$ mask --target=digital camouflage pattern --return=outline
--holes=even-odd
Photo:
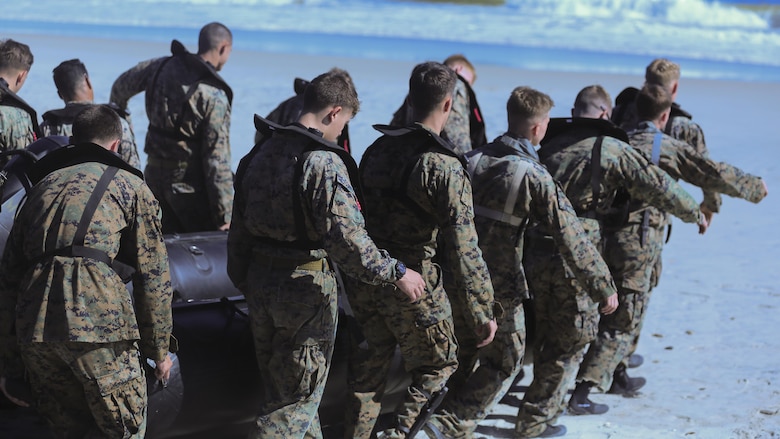
[[[443,129],[442,136],[451,142],[457,155],[463,155],[480,145],[473,145],[475,138],[484,143],[484,122],[480,120],[474,121],[475,117],[482,117],[477,103],[471,101],[468,82],[459,76],[452,94],[452,107],[450,115]],[[412,111],[406,100],[394,115],[389,125],[400,127],[407,126],[414,123]],[[472,125],[478,125],[481,129],[480,133],[472,133]],[[472,109],[476,106],[476,114],[472,114]]]
[[[49,111],[43,114],[43,121],[40,126],[43,136],[50,136],[54,135],[70,137],[72,134],[72,126],[73,120],[79,111],[94,103],[91,102],[68,102],[65,107],[60,110]],[[120,144],[117,152],[127,163],[140,170],[141,165],[136,146],[134,133],[132,127],[131,121],[128,114],[121,112],[120,116],[120,120],[122,127],[122,135]],[[64,117],[58,117],[62,114]]]
[[[66,342],[61,344],[42,343],[24,346],[22,352],[30,379],[37,410],[46,416],[57,433],[71,437],[97,437],[115,439],[142,439],[146,433],[147,385],[138,347],[134,342],[123,342],[103,344],[77,343]]]
[[[405,369],[411,376],[412,381],[401,407],[396,410],[397,424],[408,431],[430,395],[440,390],[458,366],[457,359],[458,346],[455,338],[450,303],[444,290],[441,270],[438,265],[425,260],[420,266],[410,267],[420,272],[426,282],[426,295],[415,303],[410,303],[404,294],[392,286],[376,287],[347,278],[346,290],[353,313],[358,320],[366,343],[351,347],[348,398],[346,404],[346,417],[344,438],[370,438],[381,408],[381,402],[396,346],[400,347]],[[385,438],[405,437],[399,429],[383,431]]]
[[[606,296],[579,283],[566,260],[560,256],[548,238],[550,231],[541,227],[533,233],[525,260],[530,289],[534,297],[537,336],[534,346],[534,378],[524,397],[516,426],[517,433],[526,436],[536,436],[545,430],[547,425],[555,422],[563,410],[566,392],[578,368],[586,346],[595,339],[598,325],[598,305]],[[634,196],[641,196],[659,205],[668,206],[687,222],[698,222],[701,218],[697,203],[673,180],[626,144],[614,138],[604,137],[599,170],[601,176],[596,210],[606,212],[613,202],[617,189],[623,186]],[[583,228],[594,245],[600,249],[603,244],[601,227],[591,211],[594,192],[591,185],[592,171],[592,152],[597,136],[579,140],[582,136],[576,132],[570,131],[546,141],[539,153],[542,162],[559,183],[580,218]]]
[[[621,307],[614,315],[608,316],[601,321],[598,341],[591,345],[580,373],[581,379],[595,383],[603,389],[608,389],[611,383],[612,373],[620,362],[628,356],[640,332],[651,289],[655,286],[660,275],[660,262],[664,239],[664,227],[667,222],[666,213],[636,199],[631,205],[627,226],[610,233],[606,240],[606,257],[616,281],[621,289]],[[762,180],[726,163],[714,161],[699,152],[689,144],[664,135],[661,141],[659,167],[676,180],[681,179],[711,193],[720,193],[758,203],[765,195]],[[631,145],[647,158],[651,158],[654,139],[659,130],[649,121],[639,122],[637,129],[629,134]],[[646,232],[642,230],[641,223],[645,211],[648,211],[649,228]]]
[[[471,135],[470,120],[471,106],[466,81],[459,76],[452,95],[452,107],[450,115],[443,129],[442,136],[450,141],[455,147],[455,152],[460,155],[465,154],[470,151],[475,147],[480,145],[472,145]]]
[[[684,142],[691,146],[694,150],[704,157],[708,157],[708,152],[702,128],[687,115],[683,116],[672,114],[670,121],[664,129],[665,133],[673,138]],[[704,197],[701,206],[715,213],[719,212],[722,201],[720,193],[706,188],[702,188]]]
[[[172,327],[171,306],[172,291],[166,249],[160,229],[159,205],[141,178],[121,169],[109,185],[87,231],[85,246],[106,252],[114,260],[120,249],[120,240],[130,246],[123,248],[123,261],[135,267],[132,297],[116,272],[107,264],[88,258],[44,255],[71,244],[86,204],[107,165],[89,162],[57,170],[46,176],[28,192],[27,200],[19,211],[0,262],[0,336],[3,342],[0,347],[1,369],[14,362],[13,345],[18,343],[31,359],[39,352],[42,356],[55,345],[64,346],[75,343],[88,349],[96,349],[127,341],[137,341],[142,356],[161,362],[167,354]],[[122,374],[98,374],[106,388],[126,382]],[[43,374],[55,364],[28,364]],[[54,377],[45,376],[44,381],[56,381]],[[33,381],[33,387],[44,385]]]
[[[442,283],[439,267],[430,263],[435,256],[446,262],[467,306],[466,318],[472,328],[481,326],[492,320],[493,292],[488,271],[477,244],[470,182],[463,165],[453,152],[449,143],[421,124],[416,124],[410,128],[385,134],[367,149],[361,161],[361,182],[366,192],[365,210],[367,229],[376,242],[413,269],[420,269],[429,287]],[[406,304],[396,295],[389,299],[387,290],[376,288],[346,289],[351,303],[361,301],[366,305],[353,306],[354,314],[361,326],[372,326],[365,333],[371,356],[352,365],[350,387],[355,396],[347,416],[347,432],[368,433],[376,420],[371,411],[381,396],[380,374],[387,368],[373,369],[391,361],[394,346],[400,343],[407,370],[412,374],[412,382],[405,400],[396,412],[399,427],[385,432],[386,437],[404,437],[402,431],[412,425],[429,395],[438,392],[455,369],[457,345],[453,334],[451,308],[442,288],[430,289],[427,296],[414,304]],[[437,256],[437,238],[443,245],[444,253]]]
[[[700,223],[701,217],[697,202],[677,182],[626,143],[611,137],[605,137],[603,141],[600,165],[602,172],[599,191],[600,197],[597,201],[597,213],[607,212],[613,203],[616,192],[619,187],[626,189],[632,198],[645,200],[649,204],[671,213],[685,222],[692,223]],[[575,210],[581,217],[590,210],[593,196],[591,185],[592,167],[591,158],[592,150],[597,138],[591,137],[582,140],[574,133],[560,135],[549,141],[539,152],[541,159],[555,179],[559,182]],[[586,226],[586,231],[597,234],[590,237],[595,244],[601,241],[597,222],[592,223],[596,226],[591,228]],[[545,149],[552,154],[544,153]]]
[[[230,221],[233,201],[233,185],[229,134],[231,111],[231,92],[224,83],[214,85],[221,80],[214,69],[195,55],[175,50],[176,55],[142,62],[120,75],[112,85],[110,101],[125,110],[129,99],[139,93],[146,92],[146,109],[149,125],[144,150],[148,156],[145,174],[147,183],[160,201],[163,211],[163,229],[165,233],[215,230]],[[204,80],[204,69],[210,69],[210,76]]]
[[[2,104],[2,97],[0,97],[0,152],[11,150],[24,149],[31,143],[36,140],[36,137],[30,114],[22,108]]]
[[[702,128],[692,120],[692,115],[682,109],[679,104],[673,102],[669,120],[663,130],[666,134],[676,139],[687,143],[703,156],[708,157],[708,152]],[[617,97],[613,114],[613,121],[628,133],[635,130],[641,122],[638,117],[634,98],[640,90],[630,87],[620,93],[630,99],[626,102],[621,102],[621,95]],[[713,212],[719,212],[722,201],[719,193],[704,189],[703,193],[704,197],[701,206]]]
[[[533,379],[525,393],[518,413],[515,431],[521,437],[534,437],[542,433],[549,424],[554,424],[563,411],[564,401],[588,343],[595,339],[598,322],[598,304],[589,297],[590,291],[585,290],[571,275],[560,256],[534,245],[532,240],[525,258],[529,285],[534,297],[536,339],[532,345],[534,362]]]
[[[395,259],[377,248],[367,233],[356,195],[348,176],[347,154],[341,156],[331,150],[338,148],[334,143],[327,146],[312,139],[302,127],[298,133],[294,128],[278,131],[260,147],[249,163],[242,180],[238,182],[234,218],[228,237],[228,273],[232,281],[246,296],[253,328],[258,363],[267,398],[261,408],[253,435],[257,437],[322,437],[317,412],[330,366],[338,312],[336,278],[331,270],[295,269],[300,265],[326,257],[336,263],[343,272],[366,283],[387,284],[395,281]],[[295,226],[300,220],[304,226],[301,231]]]
[[[521,369],[526,342],[525,318],[522,301],[529,297],[523,266],[524,233],[528,222],[544,224],[553,235],[555,246],[587,290],[604,297],[615,294],[616,290],[606,265],[586,235],[570,203],[547,170],[532,155],[533,147],[527,139],[517,139],[506,133],[491,143],[468,154],[469,161],[476,160],[472,177],[473,195],[476,214],[475,221],[481,249],[490,272],[496,299],[504,308],[504,315],[498,322],[498,331],[493,342],[479,350],[475,358],[464,358],[464,350],[476,353],[476,340],[471,341],[471,349],[463,349],[465,342],[458,327],[458,307],[453,299],[456,321],[456,334],[461,348],[458,357],[460,366],[479,363],[478,368],[470,375],[468,366],[459,369],[448,385],[450,391],[441,411],[433,422],[446,437],[473,437],[476,426],[506,393]],[[514,218],[509,222],[498,220],[486,215],[490,212],[509,212]],[[452,384],[461,370],[465,370],[465,383],[459,386]],[[513,205],[507,206],[508,198],[517,189],[517,197]],[[474,328],[469,328],[464,332],[473,334]]]

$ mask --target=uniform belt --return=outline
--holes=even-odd
[[[186,161],[183,161],[164,159],[148,156],[147,159],[147,165],[160,168],[167,169],[186,169],[188,164]]]
[[[320,271],[324,272],[329,270],[329,266],[327,259],[323,258],[311,261],[302,261],[298,259],[289,259],[264,256],[260,256],[258,259],[259,263],[265,268],[269,270],[295,270],[316,271]]]

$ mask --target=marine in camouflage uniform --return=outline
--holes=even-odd
[[[294,78],[294,90],[296,94],[282,102],[266,116],[266,119],[283,126],[296,122],[300,116],[302,111],[305,89],[310,81],[300,78]],[[337,140],[336,143],[347,151],[351,151],[349,137],[349,125],[347,124]],[[259,142],[263,136],[260,132],[256,132],[255,139],[255,143]],[[341,69],[335,68],[331,71],[339,71],[349,74]]]
[[[374,284],[392,284],[402,279],[397,260],[377,248],[366,232],[356,193],[349,178],[357,175],[357,166],[348,153],[333,143],[348,119],[359,106],[356,93],[354,99],[343,102],[322,102],[324,111],[305,101],[302,121],[282,128],[258,117],[256,126],[265,137],[242,162],[236,175],[237,191],[233,223],[228,236],[228,274],[236,286],[245,294],[249,309],[260,375],[264,388],[264,399],[251,437],[265,438],[323,437],[317,413],[330,367],[338,314],[336,278],[326,258],[338,264],[342,271],[363,281]],[[322,90],[347,84],[343,76],[326,73],[314,79],[310,85],[321,94]],[[327,126],[312,122],[331,117],[337,109],[344,112]],[[423,287],[422,279],[417,276],[420,295]]]
[[[233,191],[229,134],[232,97],[232,90],[217,73],[230,55],[232,39],[229,29],[218,23],[210,23],[201,30],[198,55],[189,53],[180,42],[173,40],[171,47],[172,56],[142,62],[119,76],[112,86],[110,101],[125,109],[130,98],[145,91],[146,108],[149,124],[144,150],[147,155],[145,179],[163,208],[163,233],[191,232],[226,229],[231,221]]]
[[[17,94],[24,84],[33,62],[33,57],[28,45],[10,39],[0,41],[0,152],[11,150],[23,149],[36,140],[40,133],[36,111],[21,98]],[[5,164],[8,160],[1,160],[0,165]]]
[[[43,136],[59,135],[68,137],[72,135],[72,124],[75,117],[80,111],[93,104],[94,96],[94,91],[85,66],[79,59],[72,59],[60,63],[53,71],[53,77],[59,95],[65,103],[65,107],[47,111],[42,115],[43,121],[40,126]],[[129,164],[134,167],[140,169],[140,160],[138,155],[129,111],[121,109],[115,105],[108,105],[116,111],[122,124],[122,139],[117,153]]]
[[[619,137],[627,140],[624,133],[608,121],[576,118],[552,120],[539,153],[541,161],[560,184],[578,215],[587,234],[597,249],[602,247],[601,217],[613,203],[618,188],[623,187],[631,194],[674,213],[687,222],[704,222],[703,218],[694,199],[663,171],[652,165]],[[525,395],[518,419],[517,431],[521,436],[534,437],[543,433],[545,426],[555,420],[563,410],[563,400],[579,365],[586,346],[596,338],[598,322],[596,303],[602,299],[597,291],[587,289],[574,278],[568,265],[549,244],[548,231],[541,229],[533,233],[525,261],[530,289],[534,297],[538,332],[534,357],[534,378]]]
[[[143,366],[145,357],[171,367],[167,355],[172,327],[171,308],[172,291],[166,249],[160,229],[159,205],[143,181],[141,173],[101,146],[93,143],[80,143],[51,153],[36,164],[29,176],[35,184],[17,215],[0,264],[0,375],[4,376],[16,360],[12,346],[18,342],[32,388],[34,403],[59,437],[143,438],[146,427],[147,384]],[[117,258],[134,267],[132,294],[109,263]],[[112,116],[118,145],[120,129],[118,117],[110,110],[102,109]],[[109,177],[105,191],[97,189],[105,174]],[[91,204],[95,209],[91,219],[83,216]],[[117,172],[112,178],[109,169]]]
[[[453,95],[452,111],[445,125],[441,136],[449,140],[455,147],[455,152],[460,155],[465,154],[473,149],[487,143],[484,120],[472,86],[476,79],[475,67],[462,55],[458,54],[448,57],[443,63],[457,72],[458,78]],[[404,126],[414,123],[411,110],[406,99],[394,115],[390,125],[395,126]]]
[[[657,282],[653,275],[654,268],[658,267],[664,242],[664,228],[668,222],[667,215],[663,211],[649,205],[642,200],[634,200],[629,205],[629,216],[624,226],[607,232],[605,256],[621,291],[621,306],[615,315],[604,318],[600,324],[599,337],[590,347],[578,375],[578,381],[586,381],[604,390],[609,389],[613,378],[613,373],[618,370],[617,378],[625,366],[620,364],[628,355],[639,334],[647,306],[650,292]],[[716,162],[701,154],[688,144],[664,134],[659,128],[665,126],[672,98],[658,85],[648,84],[640,91],[637,101],[641,121],[636,129],[629,134],[630,145],[647,159],[655,162],[675,180],[681,179],[711,193],[720,193],[745,199],[755,203],[759,202],[766,194],[762,180],[726,163]]]
[[[72,135],[72,120],[78,112],[93,104],[90,100],[85,102],[67,102],[64,108],[56,110],[49,110],[42,115],[43,123],[40,125],[43,136],[59,135],[68,137]],[[122,127],[122,137],[120,146],[117,152],[127,163],[136,168],[140,168],[140,159],[138,155],[135,143],[135,139],[130,120],[129,113],[114,106],[110,106],[119,114]]]
[[[522,367],[526,343],[526,326],[523,303],[529,296],[522,264],[525,231],[529,222],[544,224],[552,232],[555,245],[582,284],[606,296],[615,295],[616,289],[607,268],[598,251],[587,237],[571,205],[550,174],[539,161],[532,143],[540,140],[544,133],[541,129],[533,130],[535,124],[546,124],[552,103],[548,96],[526,87],[517,87],[508,103],[510,130],[490,144],[476,149],[467,155],[472,180],[476,227],[479,237],[479,244],[489,269],[497,300],[503,307],[504,315],[499,321],[497,334],[492,343],[480,349],[475,358],[464,358],[464,338],[469,332],[458,327],[456,318],[456,334],[460,346],[458,374],[465,374],[465,383],[457,388],[454,384],[455,376],[449,381],[450,394],[432,423],[446,437],[473,437],[477,425],[506,393]],[[457,314],[460,310],[453,299],[453,310]],[[478,362],[477,370],[462,365],[473,365]],[[530,109],[522,102],[534,102]],[[527,137],[513,133],[525,132]]]
[[[420,271],[427,283],[426,296],[414,303],[403,301],[390,288],[375,287],[350,281],[346,289],[353,312],[363,331],[368,346],[358,348],[351,358],[349,378],[350,397],[346,413],[345,438],[366,438],[370,436],[380,410],[380,402],[395,349],[398,344],[411,379],[406,396],[395,412],[396,425],[379,433],[381,437],[406,438],[425,405],[439,391],[457,367],[457,344],[454,334],[451,306],[444,289],[441,268],[431,260],[437,255],[437,237],[445,244],[447,255],[440,255],[447,263],[466,304],[468,325],[481,332],[481,338],[489,340],[495,331],[493,312],[493,292],[488,271],[479,248],[474,224],[471,186],[465,169],[450,143],[438,135],[447,117],[456,76],[452,70],[442,64],[430,62],[417,65],[410,78],[410,99],[417,123],[403,128],[383,126],[375,126],[383,135],[366,150],[360,164],[361,182],[366,192],[365,212],[368,231],[378,244]]]

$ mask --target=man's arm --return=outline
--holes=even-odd
[[[415,301],[423,294],[425,287],[424,279],[418,273],[410,269],[406,269],[406,275],[397,281],[396,260],[385,251],[377,248],[365,229],[365,221],[358,205],[357,198],[349,178],[347,169],[343,162],[334,152],[312,152],[306,160],[302,174],[303,202],[309,204],[312,220],[317,231],[323,238],[323,244],[329,258],[333,259],[350,276],[363,282],[371,284],[394,284],[405,293],[410,300]]]
[[[465,294],[465,301],[471,324],[480,332],[488,334],[494,317],[493,313],[494,293],[488,269],[478,245],[478,239],[474,223],[474,214],[471,183],[463,167],[456,159],[448,157],[440,163],[431,162],[429,168],[434,170],[426,177],[430,200],[435,207],[446,254],[443,255],[454,276],[459,294]]]
[[[239,289],[242,293],[246,294],[246,281],[250,260],[252,253],[253,240],[250,232],[246,229],[243,219],[243,206],[240,205],[242,199],[240,193],[242,188],[238,187],[236,192],[236,196],[234,200],[233,215],[228,235],[227,248],[227,269],[228,275],[235,287]]]
[[[764,185],[760,177],[753,176],[736,167],[724,162],[717,162],[700,153],[686,143],[669,138],[665,138],[661,149],[662,154],[660,164],[661,168],[674,178],[678,178],[697,186],[706,191],[723,194],[744,199],[754,203],[761,201],[765,195]],[[706,203],[702,203],[706,210],[710,208]]]
[[[126,109],[130,99],[137,94],[145,91],[149,82],[161,63],[166,58],[159,58],[142,62],[121,74],[114,82],[111,89],[110,98],[109,102],[117,104],[122,109]]]
[[[22,278],[28,269],[21,246],[21,237],[17,235],[21,232],[22,227],[13,227],[5,246],[0,266],[0,376],[21,376],[22,368],[15,331],[14,331],[16,316],[16,305]]]
[[[200,85],[201,93],[195,93],[191,99],[191,105],[195,108],[201,107],[200,102],[206,102],[200,150],[201,154],[201,160],[210,210],[214,222],[221,229],[225,231],[231,222],[233,199],[233,176],[231,168],[231,154],[229,133],[230,129],[231,107],[226,94],[221,90],[210,86]]]
[[[529,179],[529,192],[528,197],[531,201],[531,209],[534,217],[543,223],[551,233],[560,253],[580,284],[588,291],[592,300],[597,303],[607,303],[610,297],[616,297],[617,289],[608,267],[599,252],[588,237],[567,197],[549,174],[540,167],[536,167],[528,171]],[[607,315],[615,310],[611,305],[602,310]]]
[[[706,224],[706,220],[702,214],[695,199],[688,193],[672,178],[658,166],[652,164],[633,148],[622,142],[611,143],[612,147],[601,155],[607,156],[610,167],[609,172],[612,178],[616,178],[623,184],[633,198],[642,200],[664,212],[668,212],[689,223]]]
[[[159,204],[145,183],[141,183],[136,191],[137,195],[135,217],[132,230],[137,258],[137,271],[133,279],[133,291],[136,314],[141,340],[140,345],[141,353],[156,362],[165,364],[169,347],[170,336],[172,331],[172,316],[171,312],[172,290],[167,251],[161,230],[160,211]]]
[[[672,120],[670,136],[674,138],[688,144],[703,157],[710,157],[707,148],[703,131],[701,127],[690,119],[682,116],[677,116]],[[722,204],[722,199],[719,192],[703,188],[703,200],[701,204],[703,212],[708,212],[711,219],[712,213],[718,213]]]

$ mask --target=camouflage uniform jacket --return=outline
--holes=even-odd
[[[12,91],[8,87],[4,79],[0,78],[0,152],[25,148],[31,143],[36,140],[40,132],[37,120],[37,114],[28,104]]]
[[[764,189],[760,178],[746,173],[740,169],[723,162],[715,162],[695,149],[688,143],[673,138],[664,134],[661,141],[659,167],[675,179],[681,179],[705,190],[712,193],[722,193],[730,196],[742,198],[755,203],[759,202],[764,196]],[[638,124],[638,128],[629,134],[631,146],[650,160],[655,136],[660,131],[652,122],[644,121]],[[664,213],[649,206],[641,200],[635,200],[631,207],[629,222],[634,223],[640,223],[642,213],[646,207],[650,210],[650,225],[664,225]]]
[[[692,115],[683,109],[678,103],[673,103],[668,122],[663,131],[668,135],[674,138],[685,142],[692,146],[697,152],[706,157],[708,154],[703,131],[699,125],[692,121]],[[639,122],[635,102],[636,95],[640,92],[636,87],[627,87],[618,95],[613,113],[612,120],[627,132],[637,129]],[[703,192],[704,196],[702,206],[713,212],[719,212],[722,201],[719,193],[705,189]]]
[[[278,258],[290,260],[309,261],[327,257],[332,259],[349,275],[364,282],[374,284],[391,283],[396,280],[395,266],[397,261],[376,246],[365,230],[365,224],[349,174],[355,175],[358,167],[347,152],[309,132],[300,125],[294,124],[276,132],[247,156],[246,170],[237,182],[234,218],[228,237],[228,273],[235,286],[244,290],[248,271],[255,260]]]
[[[433,258],[437,252],[437,236],[442,235],[440,240],[445,249],[442,258],[452,272],[459,292],[464,292],[472,327],[478,327],[492,320],[493,290],[488,270],[479,247],[475,228],[471,184],[463,164],[453,151],[450,143],[419,123],[405,128],[397,128],[375,125],[384,135],[374,142],[363,155],[360,166],[361,183],[366,191],[365,213],[368,231],[377,243],[410,266],[415,267]]]
[[[561,254],[578,279],[596,303],[613,294],[616,290],[607,266],[585,233],[571,204],[545,167],[528,153],[534,149],[528,140],[515,138],[507,133],[485,146],[476,149],[467,155],[470,161],[468,170],[472,170],[472,181],[476,227],[479,237],[479,244],[489,269],[497,300],[501,300],[504,307],[515,298],[525,299],[529,297],[522,264],[524,230],[529,221],[542,223],[550,230]],[[492,213],[507,214],[500,220]]]
[[[78,102],[74,101],[66,103],[65,107],[61,109],[47,111],[42,115],[43,121],[40,126],[43,136],[59,135],[69,137],[72,135],[72,123],[78,113],[88,106],[93,105],[93,102]],[[120,145],[117,152],[127,163],[140,170],[140,160],[137,151],[134,134],[127,110],[122,110],[114,105],[108,105],[119,114],[123,132]]]
[[[475,148],[486,144],[485,127],[480,107],[477,102],[475,93],[467,81],[459,75],[452,96],[453,100],[451,113],[444,127],[442,135],[454,145],[456,154],[463,155]],[[394,115],[390,125],[395,126],[406,126],[413,123],[413,116],[411,110],[405,102]]]
[[[594,193],[592,183],[593,172],[591,160],[597,137],[586,137],[574,130],[546,140],[539,152],[542,162],[560,184],[575,210],[583,221],[585,230],[591,235],[591,240],[600,245],[601,241],[600,225],[597,219],[601,213],[606,212],[612,207],[618,187],[626,189],[633,199],[642,199],[664,211],[670,212],[686,222],[697,223],[701,221],[701,213],[697,202],[678,183],[662,170],[651,163],[626,143],[612,137],[604,137],[600,159],[599,198],[596,202],[596,212],[592,212],[593,199]]]
[[[210,208],[213,222],[218,226],[231,221],[233,190],[229,135],[232,95],[232,91],[212,66],[196,55],[188,53],[177,40],[172,45],[172,56],[142,62],[119,76],[112,86],[110,101],[125,109],[130,98],[145,91],[146,107],[149,124],[144,150],[148,156],[148,162],[158,161],[164,165],[156,169],[172,173],[177,172],[183,165],[187,168],[195,167],[199,171],[186,173],[197,177],[176,184],[188,186],[179,190],[201,193]]]
[[[98,181],[107,167],[104,163],[89,161],[55,170],[44,177],[28,191],[28,195],[16,218],[0,264],[0,332],[3,363],[9,364],[9,343],[21,344],[70,342],[105,343],[139,339],[142,355],[160,362],[167,354],[172,326],[171,308],[172,290],[166,249],[160,227],[160,212],[158,203],[139,175],[120,169],[109,185],[88,227],[84,243],[87,247],[103,251],[113,260],[120,253],[120,241],[124,261],[135,267],[132,296],[112,266],[91,258],[51,255],[54,251],[71,245],[85,207]],[[94,144],[83,144],[72,148],[77,148],[109,152]]]
[[[697,153],[704,157],[708,157],[708,150],[705,142],[703,130],[697,123],[692,121],[692,116],[673,103],[672,113],[666,127],[665,126],[664,132],[673,138],[684,142],[691,146]],[[719,212],[722,201],[720,193],[709,188],[703,187],[703,197],[702,206],[715,213]]]

